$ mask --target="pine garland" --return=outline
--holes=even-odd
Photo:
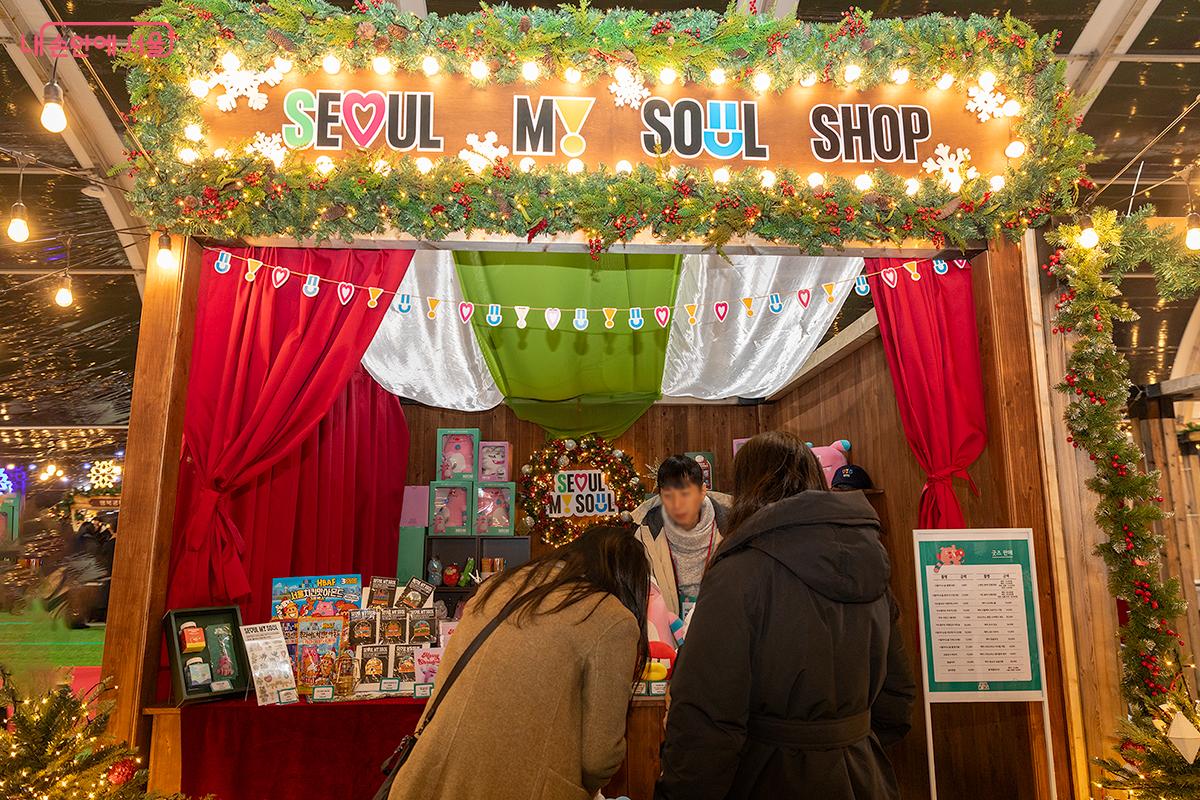
[[[1065,377],[1056,388],[1072,399],[1065,412],[1070,444],[1087,452],[1096,469],[1086,486],[1099,497],[1095,518],[1107,539],[1096,550],[1107,566],[1111,593],[1129,604],[1129,620],[1121,630],[1122,693],[1130,708],[1130,721],[1122,723],[1120,757],[1100,760],[1108,775],[1103,784],[1112,788],[1137,791],[1164,798],[1194,798],[1200,786],[1200,764],[1190,766],[1163,734],[1176,713],[1183,713],[1194,725],[1200,722],[1182,670],[1184,641],[1171,623],[1188,612],[1178,580],[1164,579],[1160,553],[1165,542],[1154,526],[1165,517],[1159,493],[1159,474],[1142,470],[1143,454],[1122,425],[1130,391],[1129,364],[1113,342],[1113,324],[1136,320],[1136,313],[1120,303],[1120,284],[1125,275],[1147,261],[1154,266],[1163,297],[1178,297],[1195,290],[1200,279],[1200,258],[1186,250],[1170,228],[1148,226],[1154,208],[1148,206],[1125,218],[1110,210],[1096,210],[1090,214],[1101,243],[1090,250],[1078,244],[1078,224],[1058,226],[1046,237],[1057,248],[1043,269],[1067,284],[1058,301],[1053,333],[1069,336],[1071,349]]]
[[[689,10],[654,15],[638,10],[597,11],[585,5],[543,9],[484,5],[479,13],[418,18],[390,3],[360,2],[358,12],[345,12],[322,0],[168,0],[138,18],[170,22],[179,37],[169,59],[124,54],[138,150],[131,150],[128,168],[137,178],[130,202],[152,226],[221,238],[276,236],[322,241],[391,232],[434,241],[457,231],[529,237],[586,232],[593,253],[648,230],[658,242],[701,241],[718,248],[735,236],[755,236],[815,253],[851,240],[888,244],[919,237],[940,246],[1005,235],[1012,237],[1074,203],[1082,166],[1091,158],[1091,139],[1077,131],[1076,102],[1064,86],[1064,62],[1053,57],[1057,35],[1041,36],[1012,16],[955,18],[934,14],[908,19],[877,19],[855,8],[838,23],[810,23],[738,13]],[[374,171],[375,154],[344,158],[333,173],[321,177],[294,155],[278,166],[233,144],[226,159],[204,154],[191,165],[177,160],[186,125],[200,117],[188,84],[234,46],[243,62],[264,67],[284,55],[300,74],[318,69],[324,55],[332,52],[349,70],[368,69],[374,56],[387,55],[400,70],[419,71],[424,58],[435,53],[445,72],[467,74],[474,60],[487,62],[492,82],[517,82],[525,60],[537,62],[546,76],[577,68],[586,82],[606,80],[619,65],[649,75],[668,65],[692,82],[720,66],[736,84],[766,71],[776,93],[814,76],[844,87],[843,65],[852,61],[861,67],[860,88],[886,83],[897,66],[909,70],[914,85],[933,85],[943,73],[971,79],[985,69],[994,71],[1024,109],[1014,128],[1029,149],[997,193],[983,176],[968,180],[960,193],[929,180],[915,197],[906,194],[902,179],[875,170],[871,190],[861,191],[843,177],[812,190],[794,170],[779,169],[773,186],[763,187],[758,169],[735,170],[728,184],[715,184],[709,171],[661,161],[620,176],[610,167],[572,176],[562,167],[540,167],[528,174],[502,158],[481,175],[455,156],[436,159],[433,170],[423,175],[409,159],[400,159],[385,176]]]

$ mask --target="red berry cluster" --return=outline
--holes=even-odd
[[[542,218],[533,226],[527,230],[527,243],[530,243],[536,236],[544,231],[548,226],[548,221],[546,218]]]
[[[682,197],[690,197],[694,190],[694,184],[689,181],[674,181],[672,185],[673,190]]]
[[[1151,583],[1143,581],[1133,581],[1134,588],[1133,594],[1139,598],[1144,604],[1149,605],[1151,609],[1157,610],[1159,606],[1158,601],[1154,599],[1151,590]]]
[[[1167,619],[1164,618],[1159,620],[1159,629],[1168,636],[1176,638],[1181,647],[1186,644],[1179,633],[1170,627]]]
[[[603,240],[600,238],[589,238],[588,241],[589,253],[593,261],[598,261],[603,250]]]
[[[750,205],[745,208],[743,212],[745,220],[748,224],[753,225],[761,214],[760,208],[756,205]]]
[[[1143,653],[1141,659],[1141,664],[1152,676],[1157,677],[1161,672],[1161,667],[1156,655],[1148,653]],[[1159,694],[1165,694],[1168,690],[1166,686],[1157,682],[1153,677],[1147,677],[1143,681],[1152,696],[1156,696]]]
[[[1060,247],[1055,250],[1049,257],[1047,263],[1042,265],[1042,269],[1050,276],[1057,276],[1057,268],[1060,264],[1064,250]],[[1072,289],[1069,293],[1072,299],[1075,293]],[[1056,306],[1057,310],[1060,306]]]
[[[1125,540],[1125,548],[1127,552],[1133,551],[1135,549],[1134,534],[1128,525],[1123,525],[1124,536]]]
[[[611,224],[619,237],[623,237],[632,231],[636,231],[642,222],[638,214],[629,215],[622,213],[612,219]]]
[[[784,43],[788,38],[788,34],[780,32],[776,32],[769,35],[767,39],[767,55],[771,56],[775,55],[781,51]]]
[[[780,179],[776,185],[776,189],[782,196],[793,197],[796,195],[796,188],[791,182],[785,179]]]
[[[493,167],[492,172],[493,176],[499,178],[507,180],[511,178],[512,174],[512,170],[510,164],[502,157],[498,157]]]
[[[867,24],[860,9],[855,9],[842,12],[842,20],[840,24],[828,38],[824,44],[824,48],[828,49],[833,42],[840,38],[851,38],[864,36],[867,32]]]
[[[741,206],[741,202],[738,197],[731,195],[726,195],[719,200],[714,207],[714,210],[722,210],[732,208],[738,208]]]
[[[673,28],[671,21],[666,19],[658,19],[652,27],[650,31],[651,35],[660,35],[669,31]]]
[[[1119,477],[1127,477],[1129,465],[1121,463],[1119,455],[1115,453],[1111,455],[1111,468],[1115,470]],[[1126,525],[1127,539],[1131,536],[1128,531],[1128,527]]]
[[[671,223],[677,223],[680,221],[679,210],[679,205],[677,202],[673,202],[670,206],[664,207],[662,214],[664,220]]]
[[[430,209],[430,215],[436,214],[443,213],[446,211],[446,206],[440,203],[433,205]]]

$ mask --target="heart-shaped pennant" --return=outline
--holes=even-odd
[[[561,319],[561,310],[556,307],[551,307],[544,310],[544,318],[550,330],[555,330]]]
[[[894,288],[897,284],[897,271],[893,268],[889,267],[881,271],[881,278],[889,287]]]
[[[386,99],[382,92],[373,90],[365,93],[354,90],[344,92],[342,97],[340,121],[344,131],[358,147],[367,148],[379,134],[384,125],[386,114]],[[358,115],[359,108],[370,112],[365,123],[361,121]]]
[[[953,262],[956,267],[960,269],[964,269],[968,266],[969,262],[967,259],[954,259]]]
[[[798,300],[803,308],[807,308],[811,301],[811,291],[808,289],[802,289],[797,292]]]
[[[280,266],[274,266],[271,271],[271,281],[274,288],[279,289],[287,282],[290,276],[290,272],[287,268]]]
[[[458,306],[458,312],[460,320],[463,324],[467,324],[471,319],[475,309],[474,303],[468,302],[460,302]]]
[[[724,322],[728,313],[729,308],[727,302],[723,301],[714,304],[714,311],[719,321]]]
[[[670,308],[666,306],[657,306],[654,310],[656,320],[661,328],[666,328],[669,322],[670,316]]]
[[[337,284],[337,297],[342,305],[347,305],[353,297],[356,287],[352,284],[344,281]]]

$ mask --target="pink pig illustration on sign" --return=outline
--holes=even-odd
[[[943,566],[958,565],[962,563],[965,554],[963,550],[954,545],[949,545],[941,548],[937,556],[938,563],[934,567],[934,572],[938,573]]]

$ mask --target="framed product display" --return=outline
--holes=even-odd
[[[474,485],[472,481],[449,480],[430,483],[430,509],[431,533],[438,535],[471,535],[472,525],[474,513],[473,490]]]
[[[481,482],[505,482],[511,480],[511,443],[502,441],[486,441],[480,443],[478,479]]]
[[[687,452],[686,455],[692,458],[700,465],[704,478],[703,478],[705,487],[710,490],[713,489],[713,480],[715,469],[715,455],[711,452],[704,451],[700,452]]]
[[[237,605],[194,609],[173,609],[164,614],[163,625],[167,640],[169,665],[172,677],[172,699],[177,705],[224,696],[246,693],[250,685],[249,663],[241,633],[242,619]]]
[[[478,428],[438,428],[437,433],[437,452],[438,474],[441,481],[460,480],[476,481],[478,474],[480,433]]]
[[[475,507],[474,532],[480,535],[512,535],[514,528],[513,510],[516,498],[516,486],[514,482],[476,484],[475,493]]]

